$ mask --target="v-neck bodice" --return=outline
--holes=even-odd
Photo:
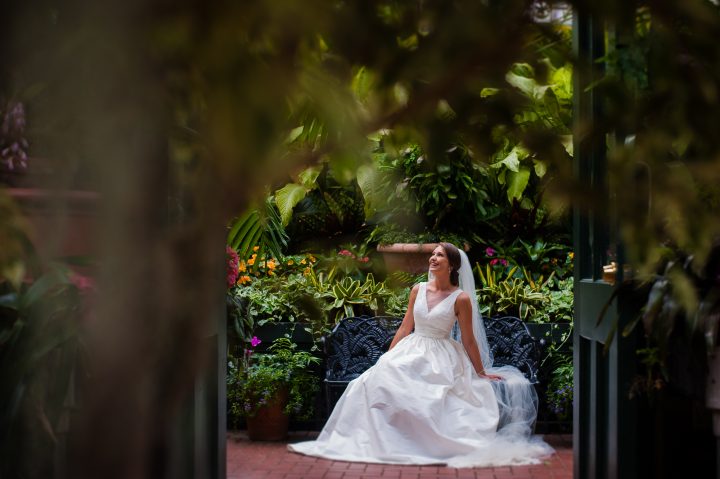
[[[430,309],[427,302],[427,283],[421,283],[413,311],[415,323],[415,333],[425,336],[436,338],[448,338],[451,330],[457,318],[454,311],[455,298],[463,291],[459,289],[454,291]]]

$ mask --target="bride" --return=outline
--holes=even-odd
[[[375,365],[349,384],[317,439],[289,445],[290,451],[336,460],[397,464],[445,464],[452,467],[472,467],[535,464],[555,451],[539,437],[532,434],[537,412],[537,398],[534,388],[517,368],[510,366],[494,368],[476,298],[474,281],[467,255],[452,244],[440,243],[429,258],[429,281],[412,287],[407,311],[389,349]]]

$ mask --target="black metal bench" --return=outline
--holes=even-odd
[[[349,317],[340,321],[325,339],[324,345],[326,357],[325,397],[328,416],[350,381],[356,378],[375,363],[383,353],[387,351],[396,331],[402,322],[401,318],[389,317]],[[494,366],[512,365],[518,368],[533,385],[538,383],[538,367],[540,352],[538,341],[532,337],[526,325],[518,317],[504,316],[506,317],[485,318],[485,325],[488,342],[494,357]]]
[[[519,318],[511,316],[504,316],[500,317],[484,318],[488,343],[493,355],[493,366],[514,366],[522,372],[532,385],[538,384],[538,372],[541,348],[541,342],[532,336],[524,322]]]

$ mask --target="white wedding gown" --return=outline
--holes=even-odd
[[[538,463],[540,458],[553,453],[553,449],[538,437],[531,437],[528,431],[506,434],[497,431],[501,414],[493,381],[481,378],[476,373],[461,343],[450,338],[450,332],[457,319],[454,313],[454,303],[461,290],[456,290],[429,311],[427,304],[425,282],[419,288],[414,308],[415,331],[396,344],[394,348],[380,357],[376,364],[350,383],[337,404],[317,440],[287,445],[291,451],[335,460],[397,464],[445,464],[455,467],[517,465]],[[516,368],[517,374],[503,376],[507,387],[533,388]]]

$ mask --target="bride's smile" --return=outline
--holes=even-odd
[[[449,269],[449,263],[447,258],[442,247],[438,246],[432,253],[429,259],[429,267],[430,271],[441,271],[445,269]]]

